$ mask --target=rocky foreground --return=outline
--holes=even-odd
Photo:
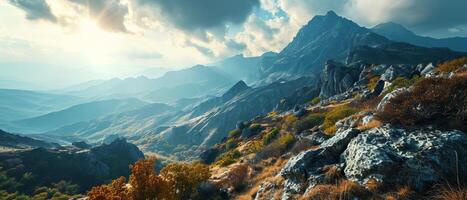
[[[467,100],[467,66],[465,58],[438,65],[416,66],[376,65],[365,67],[360,71],[329,61],[324,70],[321,85],[321,99],[317,98],[308,103],[295,106],[294,110],[282,111],[278,110],[245,122],[240,122],[224,141],[213,148],[205,151],[200,157],[203,162],[210,164],[213,174],[210,180],[226,190],[231,198],[242,199],[424,199],[465,199],[467,192],[465,186],[467,174]],[[442,185],[453,189],[447,191]]]

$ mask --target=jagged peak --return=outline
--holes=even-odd
[[[229,99],[233,97],[239,93],[245,90],[251,88],[242,80],[240,80],[225,93],[224,94],[222,97],[225,98],[229,98]]]

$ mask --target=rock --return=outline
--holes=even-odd
[[[350,67],[340,63],[329,60],[326,64],[321,76],[321,90],[319,96],[323,99],[331,97],[331,96],[345,92],[347,89],[351,88],[358,79],[361,70],[356,67]]]
[[[216,148],[210,148],[201,153],[199,157],[200,157],[201,162],[203,162],[205,164],[209,164],[213,163],[216,159],[218,155],[221,152]]]
[[[379,111],[383,110],[385,105],[386,106],[389,102],[389,101],[398,95],[405,92],[409,91],[409,89],[407,88],[399,88],[385,95],[378,105],[376,109]]]
[[[335,125],[337,129],[338,133],[340,131],[344,131],[344,130],[357,127],[359,122],[360,122],[360,118],[354,116],[350,116],[336,122]]]
[[[110,134],[112,135],[108,135],[102,140],[102,144],[105,145],[107,145],[112,143],[117,140],[121,139],[121,137],[120,136],[115,134]]]
[[[343,155],[345,162],[345,176],[349,179],[363,184],[371,178],[373,178],[381,182],[385,185],[409,185],[417,190],[423,190],[427,186],[440,180],[443,178],[455,175],[456,163],[467,163],[467,136],[463,133],[459,131],[444,131],[428,129],[419,129],[411,130],[394,128],[388,125],[383,127],[372,129],[360,134],[351,141],[348,146]],[[467,165],[461,164],[458,172],[465,173],[467,170]],[[465,174],[459,174],[460,177],[465,177]]]
[[[305,115],[307,112],[308,111],[304,108],[300,106],[296,105],[293,110],[293,114],[297,117],[301,117]]]
[[[319,148],[305,151],[290,159],[286,165],[282,169],[279,174],[285,179],[284,188],[284,195],[286,195],[303,192],[302,191],[304,184],[308,181],[308,185],[315,185],[323,180],[324,176],[323,175],[322,168],[326,165],[335,164],[339,162],[340,154],[346,149],[347,145],[359,132],[357,129],[349,129],[341,132],[338,131],[335,136],[323,142]]]
[[[385,83],[385,81],[381,80],[379,80],[376,85],[376,86],[373,91],[372,90],[371,96],[379,96],[384,89]]]
[[[393,65],[386,69],[386,70],[381,76],[381,80],[387,81],[389,82],[397,78],[398,77],[403,77],[410,78],[413,74],[414,70],[412,66],[400,65]]]
[[[329,138],[329,136],[325,134],[321,131],[318,131],[314,132],[310,135],[304,137],[304,139],[305,139],[309,140],[310,144],[310,145],[315,146],[315,145],[319,145]]]
[[[254,199],[257,200],[267,200],[274,199],[275,195],[275,194],[279,189],[279,185],[278,185],[275,183],[267,181],[261,183],[257,192]]]
[[[247,122],[239,121],[241,122],[237,122],[236,127],[236,129],[240,130],[244,129],[247,125],[246,126]]]
[[[420,71],[420,74],[424,76],[432,72],[433,72],[433,71],[435,68],[435,66],[431,63],[427,65],[424,69]]]

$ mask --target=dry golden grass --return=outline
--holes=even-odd
[[[388,197],[387,195],[385,199],[388,200],[397,200],[397,198],[391,195],[388,195]]]
[[[376,191],[381,187],[381,183],[379,182],[375,179],[371,178],[372,179],[369,179],[365,185],[367,189],[371,191],[371,192],[375,192]]]
[[[343,180],[337,184],[332,184],[318,185],[313,188],[303,195],[300,199],[305,200],[311,199],[320,200],[337,200],[335,199],[344,200],[348,200],[353,199],[356,197],[362,199],[367,199],[366,194],[367,192],[364,187],[352,181],[347,180]]]
[[[325,171],[325,180],[329,183],[337,181],[340,177],[340,173],[337,167],[338,166],[332,165],[326,165],[323,170]]]
[[[449,61],[448,61],[439,65],[436,69],[437,72],[452,72],[463,66],[465,64],[467,64],[467,57],[464,57]]]
[[[250,199],[253,199],[257,192],[261,183],[267,181],[275,183],[279,185],[282,185],[284,181],[282,177],[278,176],[276,176],[287,162],[289,160],[283,159],[278,159],[276,162],[268,166],[263,166],[262,170],[256,174],[249,180],[247,185],[251,185],[251,186],[248,190],[243,193],[240,194],[233,199],[237,199],[244,200]]]
[[[397,193],[397,197],[398,195],[399,199],[406,199],[410,198],[410,197],[413,193],[410,187],[411,186],[405,185],[407,186],[403,186],[399,188],[398,187]]]
[[[455,187],[447,186],[443,186],[441,187],[434,192],[436,193],[433,197],[433,199],[442,200],[466,200],[467,198],[467,187]]]
[[[358,129],[362,131],[363,131],[375,128],[381,127],[384,124],[381,121],[374,119],[367,123],[368,124],[358,126],[357,129]]]

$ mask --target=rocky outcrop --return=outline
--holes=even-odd
[[[343,154],[343,159],[345,163],[345,176],[349,179],[363,184],[370,179],[374,179],[386,185],[410,185],[415,189],[422,190],[428,185],[436,182],[446,177],[455,176],[456,168],[460,167],[458,172],[463,173],[467,172],[467,166],[458,164],[467,162],[467,136],[463,133],[459,131],[444,131],[428,129],[418,129],[412,130],[396,128],[388,126],[373,129],[360,134],[349,143],[347,148]],[[465,177],[465,174],[458,174],[461,177]]]
[[[323,167],[326,165],[334,164],[339,162],[340,155],[346,148],[351,139],[355,137],[360,132],[355,129],[349,129],[344,131],[336,133],[336,135],[322,143],[319,148],[305,151],[294,157],[292,157],[279,173],[285,180],[284,187],[284,199],[293,194],[302,192],[305,185],[313,186],[324,180]]]
[[[409,89],[407,88],[399,88],[385,95],[378,105],[377,106],[376,110],[380,110],[379,111],[383,110],[385,106],[389,103],[391,99],[395,98],[396,96],[405,92],[409,91]]]
[[[343,64],[332,61],[327,61],[324,69],[321,75],[321,85],[320,98],[327,98],[337,94],[343,93],[348,89],[353,86],[353,85],[358,79],[359,74],[362,69],[347,66]]]

